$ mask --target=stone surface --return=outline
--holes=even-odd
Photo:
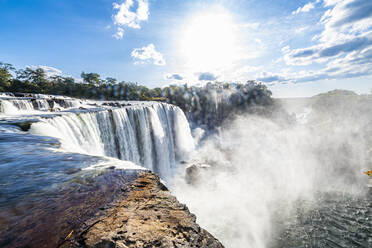
[[[196,217],[190,213],[187,207],[177,201],[160,181],[157,175],[149,172],[143,172],[137,179],[122,187],[122,195],[114,202],[110,208],[106,209],[102,215],[94,218],[86,222],[84,227],[79,230],[61,245],[63,247],[93,247],[91,248],[108,247],[128,248],[135,247],[206,247],[223,247],[223,245],[210,234],[196,223]]]

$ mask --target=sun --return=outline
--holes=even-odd
[[[194,71],[215,71],[230,65],[238,58],[237,49],[237,43],[236,26],[230,13],[223,9],[218,8],[207,12],[196,14],[189,18],[186,22],[179,38],[179,52],[187,66]]]

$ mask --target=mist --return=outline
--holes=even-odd
[[[323,105],[319,99],[313,99],[311,103],[301,104],[297,101],[290,101],[281,104],[292,113],[292,120],[288,120],[288,116],[268,117],[247,114],[235,116],[233,120],[227,121],[217,133],[202,142],[190,161],[181,168],[172,185],[172,190],[179,200],[187,204],[191,212],[196,214],[198,223],[209,231],[227,247],[276,247],[274,240],[287,225],[288,218],[295,214],[302,202],[306,202],[307,209],[314,209],[320,206],[319,196],[330,195],[349,195],[357,197],[366,193],[368,178],[362,171],[369,166],[371,140],[370,126],[372,114],[370,101],[346,101],[340,104],[339,99],[327,96],[327,104]]]

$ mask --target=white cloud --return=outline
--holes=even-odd
[[[372,1],[368,0],[346,0],[342,1],[334,1],[333,3],[329,3],[325,2],[326,6],[330,6],[331,7],[323,16],[320,21],[325,27],[323,32],[319,36],[319,40],[322,42],[332,42],[341,41],[355,37],[361,35],[366,31],[371,30],[372,24]]]
[[[114,38],[118,39],[118,40],[123,38],[124,33],[124,29],[120,27],[119,28],[118,26],[117,31],[114,35],[113,34]]]
[[[301,27],[295,30],[295,33],[298,34],[299,34],[303,33],[311,27],[307,26],[304,26],[302,27]]]
[[[125,0],[122,4],[117,3],[113,3],[113,9],[117,12],[113,16],[114,23],[117,27],[117,32],[114,36],[115,38],[120,39],[123,37],[124,31],[124,27],[128,27],[137,29],[141,28],[140,23],[144,21],[148,20],[149,12],[149,5],[148,0]]]
[[[310,2],[306,4],[302,7],[300,7],[295,11],[292,12],[293,15],[300,14],[298,13],[305,12],[309,12],[311,9],[315,8],[315,5],[318,1],[314,2]]]
[[[288,45],[284,47],[280,50],[284,53],[289,52],[290,51],[290,47]]]
[[[308,81],[324,79],[356,77],[372,74],[372,0],[346,0],[342,1],[326,0],[322,3],[329,8],[323,15],[319,22],[323,27],[323,31],[311,39],[317,43],[308,47],[290,50],[289,48],[282,50],[284,54],[284,60],[287,65],[309,65],[315,63],[324,65],[323,69],[305,74],[291,76],[297,81]]]
[[[324,68],[316,70],[305,70],[297,72],[285,72],[273,74],[272,73],[264,72],[256,76],[257,80],[267,83],[290,82],[294,82],[298,83],[305,82],[311,82],[320,80],[352,78],[357,77],[367,76],[372,74],[371,70],[372,66],[372,47],[361,50],[363,51],[354,51],[343,57],[333,60],[326,64]]]
[[[41,65],[37,66],[32,65],[32,66],[28,67],[34,70],[39,69],[39,68],[44,70],[45,73],[47,77],[58,76],[62,75],[62,71],[56,68],[49,66]]]
[[[165,60],[163,56],[160,52],[156,51],[155,46],[152,44],[147,45],[149,46],[145,46],[141,48],[137,48],[132,51],[131,55],[135,60],[134,64],[139,64],[152,63],[159,66],[163,66],[166,64]]]

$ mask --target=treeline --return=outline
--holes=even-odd
[[[57,75],[48,77],[45,71],[41,68],[33,69],[28,67],[24,69],[15,69],[11,64],[1,63],[0,61],[0,92],[10,92],[15,93],[19,92],[26,93],[61,95],[79,98],[105,100],[148,100],[162,100],[162,89],[158,88],[150,89],[145,86],[139,85],[137,83],[123,82],[125,81],[119,82],[113,78],[102,79],[98,73],[88,73],[82,72],[81,75],[82,81],[79,81],[71,77],[66,77]]]
[[[32,69],[28,67],[24,69],[16,70],[11,64],[0,63],[0,91],[16,93],[30,93],[60,95],[68,96],[77,98],[107,100],[157,100],[164,101],[179,106],[186,114],[189,120],[194,124],[198,126],[205,126],[212,128],[220,125],[222,121],[231,116],[230,114],[250,111],[256,113],[260,111],[270,109],[266,107],[273,105],[272,94],[270,90],[264,85],[255,81],[249,81],[243,84],[239,83],[219,83],[221,82],[208,83],[203,86],[173,85],[161,88],[150,89],[145,86],[123,81],[119,82],[113,78],[102,79],[99,74],[81,72],[82,82],[71,77],[55,76],[48,77],[45,71],[41,68]]]

